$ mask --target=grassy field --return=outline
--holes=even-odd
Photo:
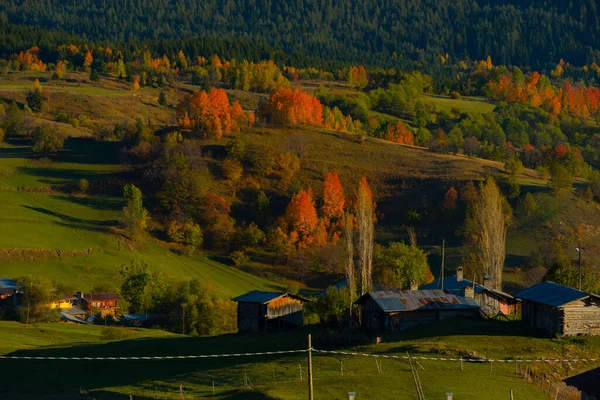
[[[423,98],[424,102],[433,105],[439,110],[444,110],[450,112],[452,108],[457,108],[462,112],[479,114],[492,112],[496,105],[494,103],[487,101],[481,97],[463,97],[460,99],[452,99],[448,96],[434,95],[424,95]]]
[[[26,326],[13,323],[0,323],[0,353],[23,356],[152,356],[217,354],[296,349],[306,347],[306,333],[312,333],[314,348],[353,350],[372,353],[440,357],[468,357],[508,359],[518,356],[527,358],[592,356],[599,353],[598,338],[560,339],[545,339],[520,322],[477,321],[457,320],[401,334],[384,336],[384,343],[340,346],[340,336],[309,328],[284,334],[230,335],[208,338],[184,337],[151,330],[48,324]],[[14,398],[73,398],[118,399],[123,398],[150,399],[157,395],[162,399],[178,399],[179,385],[183,386],[187,398],[252,399],[306,399],[306,381],[299,381],[300,367],[307,372],[306,354],[283,355],[189,360],[65,361],[0,360],[3,373],[0,378],[4,393]],[[359,399],[390,399],[409,400],[415,397],[411,373],[406,360],[384,359],[380,375],[372,358],[315,353],[313,362],[315,397],[323,399],[345,399],[347,391],[355,391]],[[450,391],[459,399],[507,399],[510,388],[514,390],[515,399],[545,399],[549,397],[538,388],[515,374],[514,364],[496,363],[465,364],[462,372],[458,362],[419,360],[421,381],[427,398],[438,399]],[[588,364],[575,364],[559,373],[571,374],[576,370],[590,368]],[[245,373],[254,389],[242,389]],[[365,343],[362,335],[355,335],[352,341]],[[340,374],[340,360],[344,367],[344,375]],[[211,395],[214,380],[216,396]],[[21,373],[26,368],[28,375]]]
[[[238,270],[202,252],[189,257],[182,256],[171,246],[153,238],[145,238],[141,245],[131,246],[111,229],[117,222],[124,204],[121,196],[94,195],[73,195],[51,189],[57,185],[75,185],[79,179],[86,178],[93,184],[104,179],[117,177],[124,172],[121,166],[106,158],[94,159],[93,154],[83,155],[78,144],[81,140],[72,140],[66,144],[67,149],[53,163],[42,163],[33,158],[26,147],[15,145],[4,145],[0,150],[0,191],[2,198],[0,224],[0,276],[14,277],[26,274],[33,274],[46,277],[54,281],[74,284],[82,290],[88,290],[96,283],[106,284],[116,289],[120,286],[119,270],[121,265],[136,259],[144,260],[155,270],[172,279],[184,279],[197,278],[212,284],[221,297],[231,297],[253,289],[272,289],[281,287],[272,282]],[[87,150],[91,153],[99,150],[92,146]]]

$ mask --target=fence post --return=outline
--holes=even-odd
[[[212,394],[214,395],[216,394],[215,389],[215,383],[216,382],[212,381]]]
[[[510,392],[510,400],[513,400],[513,389],[511,389]]]
[[[312,345],[311,336],[309,333],[308,338],[308,382],[309,400],[314,400],[313,385],[312,363]]]

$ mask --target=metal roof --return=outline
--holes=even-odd
[[[69,308],[61,309],[60,312],[66,314],[71,315],[75,315],[86,314],[86,312],[76,307],[71,307]]]
[[[65,320],[78,323],[84,324],[88,324],[88,322],[82,319],[69,314],[67,314],[63,312],[61,312],[60,315],[61,320]]]
[[[450,294],[440,290],[393,290],[391,291],[376,291],[367,293],[357,300],[356,303],[361,303],[365,301],[367,297],[371,297],[384,312],[401,312],[421,310],[441,310],[464,309],[478,309],[479,307],[476,301],[472,298]]]
[[[545,281],[514,294],[517,298],[556,307],[570,303],[574,301],[586,298],[590,296],[589,293],[551,282]]]
[[[307,301],[309,300],[301,296],[292,294],[287,292],[268,292],[255,290],[231,299],[234,301],[240,302],[257,303],[267,303],[273,300],[287,295],[288,296],[303,301]]]
[[[23,287],[19,285],[17,285],[15,281],[13,279],[7,278],[0,278],[0,289],[22,289]]]
[[[465,287],[469,286],[474,287],[475,296],[486,291],[490,292],[500,297],[512,300],[516,300],[513,296],[509,294],[499,290],[486,288],[486,287],[478,283],[474,283],[467,279],[457,280],[457,276],[449,276],[443,279],[444,285],[444,290],[452,294],[459,296],[463,296]],[[436,280],[431,283],[422,286],[418,289],[426,290],[441,289],[441,280]]]
[[[564,380],[567,385],[572,386],[592,396],[600,397],[600,368],[597,368],[578,375],[570,377]]]

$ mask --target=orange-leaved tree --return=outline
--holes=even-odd
[[[319,126],[323,124],[323,108],[318,99],[306,93],[299,90],[286,87],[280,87],[272,91],[265,111],[270,122],[294,126],[304,124]]]
[[[387,126],[386,133],[386,139],[393,142],[398,143],[410,145],[414,145],[414,136],[412,132],[403,122],[399,121],[394,124],[392,123]]]
[[[323,198],[322,213],[326,223],[330,235],[334,240],[338,239],[341,232],[342,224],[344,218],[345,206],[346,202],[344,194],[344,190],[336,171],[326,173],[323,185]]]
[[[240,128],[244,115],[240,105],[236,102],[232,107],[225,91],[221,89],[212,88],[209,92],[203,91],[196,92],[191,95],[187,95],[177,106],[177,113],[180,126],[185,129],[203,130],[210,136],[216,138],[221,138],[224,134],[228,134]]]
[[[316,245],[323,244],[326,240],[326,233],[322,221],[319,220],[313,197],[313,193],[311,189],[306,190],[302,189],[293,196],[286,209],[284,219],[286,225],[290,234],[298,238],[297,243],[298,248],[307,248]]]

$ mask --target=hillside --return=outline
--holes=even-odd
[[[180,1],[173,7],[167,2],[155,0],[145,2],[143,6],[136,2],[120,2],[108,4],[95,0],[49,4],[42,0],[29,1],[7,0],[0,5],[4,23],[25,24],[32,27],[31,37],[38,35],[40,28],[50,31],[41,42],[42,46],[52,40],[55,32],[62,32],[92,40],[125,44],[140,40],[166,53],[183,49],[186,54],[215,53],[234,58],[271,54],[305,67],[309,59],[322,65],[333,65],[337,62],[358,62],[389,67],[413,62],[424,67],[448,53],[452,58],[484,59],[489,56],[501,63],[542,68],[562,58],[580,65],[598,59],[600,20],[593,0],[581,0],[565,3],[550,1],[515,1],[491,2],[486,0],[436,1],[383,1],[349,0],[333,2],[306,0],[289,3],[270,2],[264,3],[245,0],[207,2],[195,0]],[[24,39],[7,28],[2,47],[12,49]]]
[[[528,359],[551,357],[562,358],[594,357],[598,354],[596,338],[561,339],[547,339],[539,337],[536,332],[518,322],[480,321],[461,321],[461,324],[441,323],[434,332],[427,328],[398,335],[387,335],[382,343],[374,345],[365,337],[354,336],[355,345],[340,345],[337,337],[318,329],[306,329],[288,334],[230,335],[213,338],[190,338],[144,330],[44,324],[25,326],[7,322],[0,323],[0,343],[9,342],[9,347],[0,348],[0,353],[21,356],[79,357],[192,355],[301,349],[305,346],[307,332],[312,334],[314,348],[404,356],[408,351],[412,356],[442,358],[472,357],[505,360],[519,356]],[[213,381],[217,399],[305,399],[306,379],[299,381],[299,364],[306,373],[307,363],[305,354],[280,355],[192,360],[67,361],[63,360],[0,360],[4,373],[2,379],[4,393],[27,399],[42,396],[46,398],[92,398],[101,399],[122,398],[131,394],[136,398],[178,398],[181,384],[187,396],[197,397],[212,396]],[[380,374],[372,358],[315,353],[313,359],[315,398],[343,398],[348,391],[356,391],[361,397],[373,398],[373,390],[377,390],[377,399],[413,399],[412,375],[405,360],[383,359]],[[497,362],[490,368],[489,363],[465,363],[461,372],[460,363],[419,359],[419,372],[426,397],[437,398],[450,391],[462,399],[505,399],[512,388],[516,399],[551,399],[537,384],[531,383],[516,374],[514,364]],[[522,367],[536,370],[535,374],[559,377],[589,368],[588,362],[562,364],[556,363],[525,363]],[[77,379],[64,379],[65,368],[70,368],[70,363],[76,363],[78,370],[95,372],[80,374]],[[12,372],[27,367],[27,377]],[[243,389],[245,374],[253,387]],[[344,374],[340,374],[340,360],[344,367]]]
[[[133,245],[111,230],[120,217],[120,211],[124,204],[121,196],[93,195],[77,196],[66,194],[57,188],[76,185],[79,179],[85,178],[98,185],[120,179],[123,173],[123,167],[109,161],[94,163],[93,154],[114,152],[118,148],[108,143],[104,146],[85,139],[69,139],[64,152],[64,162],[56,159],[49,164],[33,159],[28,146],[6,144],[0,147],[0,189],[3,198],[0,237],[0,275],[13,277],[29,274],[46,277],[56,282],[75,285],[83,290],[90,290],[95,284],[106,285],[116,291],[120,286],[119,268],[134,259],[146,260],[155,271],[160,271],[170,279],[196,278],[212,283],[221,297],[231,297],[256,288],[273,289],[279,286],[271,282],[240,271],[219,261],[215,257],[202,253],[189,257],[182,256],[171,246],[149,236],[144,242]]]
[[[134,94],[119,80],[105,78],[99,83],[90,83],[82,73],[71,73],[66,81],[49,81],[47,73],[16,73],[0,81],[0,94],[8,100],[24,101],[24,90],[38,77],[51,93],[51,100],[41,113],[28,117],[32,124],[51,124],[68,139],[63,150],[46,163],[30,151],[27,140],[10,139],[0,149],[0,186],[6,200],[1,206],[4,216],[0,221],[1,258],[0,275],[13,276],[36,274],[67,283],[76,283],[84,290],[102,283],[116,289],[120,286],[118,271],[121,265],[135,259],[147,261],[153,269],[172,279],[195,277],[212,282],[222,297],[230,297],[255,288],[285,287],[287,280],[299,280],[298,272],[258,248],[249,252],[252,261],[238,269],[221,253],[198,253],[190,257],[183,256],[159,234],[148,236],[139,244],[131,244],[114,230],[124,204],[118,187],[133,177],[131,169],[120,163],[120,142],[98,141],[89,137],[99,129],[111,129],[115,123],[128,124],[140,117],[157,128],[176,120],[173,106],[184,93],[194,90],[194,86],[185,83],[167,88],[169,103],[166,107],[157,107],[158,90],[147,87]],[[289,194],[301,187],[311,187],[319,193],[325,172],[336,170],[351,195],[362,174],[370,180],[378,208],[377,241],[384,244],[390,240],[408,240],[406,226],[416,226],[418,243],[429,251],[432,273],[438,275],[440,246],[443,237],[449,242],[446,264],[450,270],[459,265],[469,248],[463,248],[457,232],[463,217],[459,212],[447,218],[437,212],[449,187],[461,188],[468,180],[481,180],[488,176],[505,176],[503,163],[458,155],[445,154],[373,138],[363,140],[356,136],[313,127],[289,128],[260,124],[243,132],[247,150],[246,175],[265,189],[271,198],[272,218],[283,214],[288,201],[272,177],[263,177],[252,162],[258,156],[288,149],[301,151],[302,163]],[[593,245],[599,234],[594,227],[600,216],[598,206],[566,193],[556,202],[536,171],[526,169],[516,177],[521,186],[521,196],[530,191],[539,199],[549,198],[548,210],[536,224],[517,223],[509,230],[507,279],[511,286],[522,286],[526,280],[522,271],[533,251],[544,251],[545,245],[559,235],[564,238],[581,226],[586,226],[586,258],[593,259],[600,254],[600,249]],[[478,98],[453,99],[428,96],[424,100],[441,109],[454,108],[473,113],[488,113],[495,106]],[[227,139],[206,139],[200,144],[207,151],[210,168],[219,176]],[[248,109],[255,109],[262,95],[232,89],[228,94]],[[308,287],[321,287],[338,278],[331,272],[323,274],[316,270],[303,280]],[[240,223],[251,217],[242,203],[245,193],[241,191],[232,215]],[[96,190],[83,196],[71,192],[81,178],[88,179]],[[322,83],[334,90],[340,89],[339,83],[306,81],[298,84],[310,91]],[[231,190],[221,177],[215,181],[217,191],[229,195]],[[58,116],[66,122],[55,122]],[[572,250],[567,256],[576,258]],[[511,202],[516,208],[518,199]]]

